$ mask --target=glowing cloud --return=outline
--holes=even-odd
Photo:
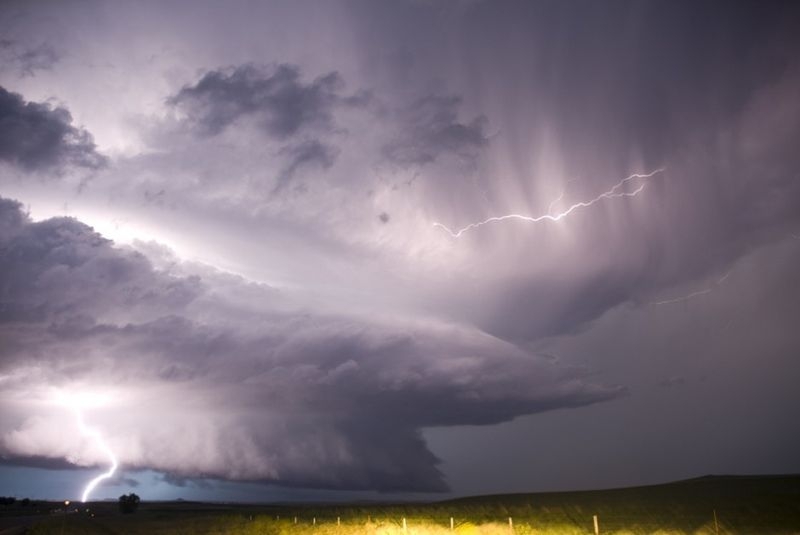
[[[466,232],[487,224],[509,220],[519,220],[531,223],[546,221],[557,222],[579,208],[588,207],[604,199],[623,197],[634,197],[644,189],[645,183],[640,184],[634,191],[626,191],[622,190],[628,182],[637,179],[646,179],[664,171],[663,167],[646,174],[636,173],[622,179],[610,189],[587,201],[581,201],[556,214],[550,213],[554,204],[563,198],[563,193],[549,205],[547,213],[536,216],[517,214],[508,214],[500,216],[494,216],[478,222],[470,224],[460,229],[454,231],[442,223],[434,222],[432,226],[441,228],[456,239]]]

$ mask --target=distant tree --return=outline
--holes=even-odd
[[[134,513],[137,509],[139,505],[140,501],[139,496],[133,493],[126,495],[121,495],[119,498],[119,508],[122,513]]]
[[[31,503],[30,499],[29,498],[25,498],[20,501],[20,502],[23,507],[26,507],[30,505]]]
[[[0,497],[0,505],[12,505],[16,502],[16,498],[14,497]]]

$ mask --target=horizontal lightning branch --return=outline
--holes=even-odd
[[[509,220],[518,220],[531,223],[546,221],[556,222],[564,218],[577,209],[588,207],[604,199],[624,197],[633,197],[639,194],[644,188],[645,184],[641,184],[635,189],[631,191],[622,190],[628,182],[639,179],[647,179],[664,171],[664,167],[645,174],[635,173],[621,180],[610,189],[587,201],[581,201],[556,214],[550,213],[553,205],[563,197],[563,193],[549,205],[547,213],[536,216],[517,214],[509,214],[490,217],[484,220],[470,224],[457,230],[453,230],[441,223],[434,221],[433,226],[442,229],[455,238],[459,238],[466,232],[487,224]]]
[[[730,274],[730,271],[728,271],[710,287],[701,290],[695,291],[683,296],[671,299],[661,301],[653,302],[652,305],[664,305],[677,303],[687,301],[699,296],[707,294],[712,292],[719,286],[724,283]]]

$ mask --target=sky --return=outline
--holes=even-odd
[[[212,1],[75,1],[2,2],[0,17],[0,495],[77,500],[92,479],[119,467],[89,494],[97,500],[133,491],[145,499],[190,499],[247,501],[440,499],[457,495],[603,488],[657,483],[711,474],[800,474],[800,329],[800,5],[794,2],[684,0]]]

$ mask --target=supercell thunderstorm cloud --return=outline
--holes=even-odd
[[[77,499],[91,481],[93,498],[114,496],[133,485],[145,496],[249,499],[354,496],[343,491],[458,494],[579,488],[649,483],[713,473],[798,473],[800,343],[800,10],[795,3],[704,1],[320,1],[135,3],[89,0],[82,2],[4,2],[0,8],[0,467],[2,493]]]

